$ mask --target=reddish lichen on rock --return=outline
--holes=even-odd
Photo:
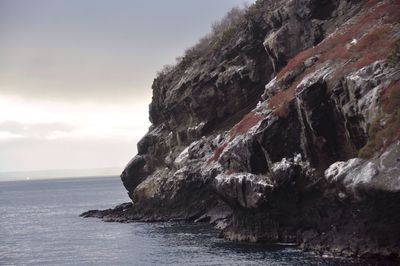
[[[311,48],[304,50],[299,53],[288,62],[285,67],[282,68],[276,76],[277,79],[281,79],[283,77],[292,69],[302,63],[307,59],[313,55],[315,54],[314,48]]]
[[[212,156],[208,159],[208,163],[214,162],[217,161],[227,145],[228,145],[228,142],[224,142],[224,143],[216,148],[215,149]]]
[[[259,113],[252,111],[243,117],[243,119],[231,129],[230,134],[230,138],[231,140],[237,136],[245,133],[251,128],[257,124],[258,122],[262,120],[263,116]]]
[[[217,161],[224,150],[230,141],[232,141],[236,136],[244,134],[249,131],[249,129],[256,125],[257,123],[263,119],[263,116],[259,113],[252,111],[243,117],[243,119],[233,127],[230,131],[230,135],[229,140],[227,140],[221,145],[216,148],[215,149],[212,156],[208,159],[208,163],[210,163],[214,161]]]

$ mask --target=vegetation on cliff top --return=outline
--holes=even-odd
[[[157,74],[157,76],[164,76],[173,71],[183,71],[196,61],[199,60],[205,60],[213,56],[220,54],[222,49],[226,46],[234,43],[240,32],[246,28],[249,23],[255,18],[256,14],[261,12],[265,5],[267,5],[271,8],[275,7],[281,0],[272,0],[266,1],[262,0],[258,0],[249,6],[245,5],[242,7],[234,7],[220,20],[214,23],[211,28],[211,32],[199,40],[197,44],[189,48],[185,51],[183,56],[177,57],[175,64],[169,65],[165,65]]]

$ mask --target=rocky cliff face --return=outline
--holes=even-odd
[[[371,1],[318,0],[264,1],[256,2],[224,30],[211,36],[204,47],[196,46],[175,66],[160,74],[153,82],[153,98],[150,108],[151,129],[138,144],[138,152],[122,173],[121,178],[133,202],[112,210],[86,213],[114,221],[155,221],[180,219],[211,222],[222,229],[221,236],[233,240],[280,242],[296,242],[306,249],[343,255],[370,256],[375,255],[400,256],[400,73],[399,65],[400,0]]]

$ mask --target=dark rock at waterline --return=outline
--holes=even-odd
[[[94,218],[98,218],[108,222],[129,222],[130,220],[128,215],[127,215],[132,208],[132,202],[127,202],[129,203],[125,203],[118,205],[112,209],[100,210],[90,210],[80,214],[80,217],[87,218],[91,217]]]

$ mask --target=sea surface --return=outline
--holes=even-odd
[[[260,245],[230,242],[217,238],[218,233],[206,224],[172,223],[134,223],[128,224],[106,223],[94,218],[83,219],[78,215],[86,210],[108,208],[129,200],[118,177],[107,177],[105,178],[93,178],[0,182],[0,265],[392,265],[388,262],[352,260],[336,258],[322,258],[301,251],[294,247],[274,245]]]

